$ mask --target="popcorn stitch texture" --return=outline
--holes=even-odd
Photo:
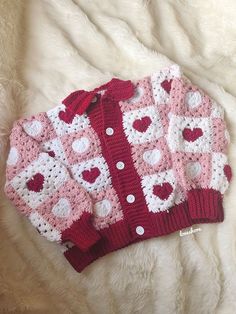
[[[114,79],[91,92],[83,91],[74,92],[65,99],[62,104],[48,111],[15,122],[10,137],[10,149],[7,163],[5,193],[12,202],[23,214],[27,216],[38,232],[49,240],[60,243],[63,253],[77,271],[82,271],[86,266],[99,257],[132,243],[173,232],[197,223],[224,221],[222,198],[229,185],[232,175],[226,154],[229,138],[224,119],[223,109],[213,100],[201,90],[184,77],[178,65],[175,64],[149,76],[133,82]]]

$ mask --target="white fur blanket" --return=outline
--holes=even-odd
[[[161,53],[181,65],[186,75],[219,102],[225,109],[231,137],[230,162],[236,175],[236,81],[235,77],[236,63],[236,4],[234,0],[200,0],[196,1],[176,0],[37,0],[22,1],[13,0],[0,0],[0,109],[1,191],[4,183],[5,162],[8,149],[8,138],[12,123],[16,118],[46,110],[54,106],[69,92],[76,89],[89,89],[116,76],[124,79],[135,78],[156,71]],[[131,314],[139,313],[154,314],[236,314],[236,196],[236,182],[235,177],[225,198],[225,219],[223,223],[198,225],[203,231],[182,237],[177,232],[170,235],[145,241],[110,254],[95,262],[82,273],[76,273],[60,253],[57,246],[40,237],[26,220],[21,217],[1,193],[0,206],[0,312],[108,314],[112,313]]]

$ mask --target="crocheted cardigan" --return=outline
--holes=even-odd
[[[229,137],[224,119],[223,109],[201,89],[193,84],[185,77],[176,63],[139,80],[127,81],[114,78],[106,84],[91,91],[80,90],[71,94],[60,104],[48,111],[15,121],[10,138],[10,150],[7,162],[5,193],[19,211],[27,217],[40,234],[49,240],[58,242],[66,258],[77,271],[81,271],[94,260],[106,254],[136,242],[154,237],[166,235],[198,223],[209,223],[222,222],[224,218],[222,200],[231,178],[231,171],[226,154]]]

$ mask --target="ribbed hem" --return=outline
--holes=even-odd
[[[190,191],[189,191],[187,196],[188,202],[189,213],[194,224],[195,223],[220,222],[224,220],[223,204],[222,196],[220,192],[212,189],[195,189]]]
[[[87,252],[82,252],[79,248],[75,246],[67,250],[64,254],[67,259],[76,271],[80,272],[95,260],[109,253],[117,250],[134,243],[155,237],[166,235],[184,228],[192,226],[192,221],[188,211],[187,201],[177,205],[176,205],[167,211],[156,213],[152,213],[148,212],[138,221],[133,222],[132,225],[128,225],[126,221],[122,220],[106,228],[99,231],[102,239]],[[140,234],[133,232],[138,226],[142,226],[144,229],[144,233]]]
[[[62,242],[70,241],[74,243],[80,250],[85,251],[86,251],[92,247],[97,241],[101,239],[101,237],[99,233],[94,227],[91,221],[92,216],[89,212],[85,212],[80,218],[79,220],[74,222],[70,227],[70,228],[63,231],[62,236]]]
[[[167,235],[176,231],[187,228],[199,223],[213,223],[223,221],[224,217],[222,202],[222,197],[220,192],[210,189],[206,189],[202,190],[192,190],[188,192],[188,200],[178,205],[174,206],[167,211],[156,213],[152,213],[148,212],[141,217],[139,217],[139,220],[135,219],[129,225],[124,219],[106,228],[99,231],[102,239],[87,252],[83,252],[76,246],[67,250],[64,254],[68,261],[74,268],[76,271],[80,272],[95,260],[109,253],[117,250],[134,243],[145,240],[161,236]],[[139,226],[143,226],[144,233],[139,235],[133,231]]]
[[[102,239],[87,252],[83,252],[75,246],[71,248],[64,252],[64,255],[68,261],[73,267],[77,272],[81,272],[90,264],[97,259],[105,255],[110,252],[112,252],[127,246],[132,243],[132,239],[127,226],[124,221],[120,221],[108,228],[101,230]]]

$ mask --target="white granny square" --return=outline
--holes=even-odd
[[[59,115],[60,111],[65,111],[65,107],[64,105],[60,105],[56,107],[48,111],[47,110],[47,115],[50,120],[52,123],[57,134],[60,136],[82,130],[89,126],[89,120],[86,114],[80,115],[76,114],[73,119],[71,123],[67,123],[59,118]]]
[[[73,176],[86,190],[91,192],[94,191],[98,192],[106,188],[110,185],[111,185],[111,179],[107,163],[106,162],[102,155],[98,155],[100,156],[85,161],[72,166],[71,171]],[[84,171],[89,172],[94,172],[95,174],[93,182],[86,181],[83,176]]]
[[[127,138],[129,143],[134,144],[139,144],[152,141],[160,138],[163,134],[163,130],[161,120],[157,108],[154,106],[147,106],[147,107],[134,110],[128,111],[123,114],[123,127]],[[145,121],[151,121],[147,125]],[[143,124],[145,126],[138,127]]]
[[[69,175],[65,168],[61,167],[61,163],[58,162],[52,158],[46,153],[41,153],[38,158],[38,159],[34,161],[26,168],[15,177],[13,179],[10,183],[19,195],[25,202],[29,206],[34,209],[36,208],[58,189],[69,179]],[[39,192],[31,191],[27,188],[27,182],[32,179],[35,174],[39,173],[44,176],[43,187]]]
[[[172,169],[159,173],[151,175],[143,176],[141,179],[141,183],[149,211],[154,213],[167,210],[175,204],[177,204],[181,202],[182,196],[178,190],[177,189],[177,184],[173,171]],[[172,192],[167,199],[162,199],[157,196],[153,193],[153,189],[155,185],[161,185],[165,183],[169,183],[172,187]]]
[[[211,130],[211,119],[207,117],[204,118],[194,117],[177,116],[172,114],[169,123],[168,135],[167,137],[169,146],[172,152],[182,152],[203,153],[210,152],[211,150],[212,131]],[[202,130],[202,135],[193,141],[186,140],[183,135],[185,129],[192,130],[188,132],[194,132],[200,129]]]
[[[68,162],[64,152],[63,146],[59,138],[55,138],[55,139],[45,142],[41,144],[42,149],[47,152],[48,151],[52,151],[55,153],[55,157],[53,158],[57,159],[63,163],[63,164],[68,165]]]
[[[211,173],[211,179],[210,186],[211,188],[219,191],[223,194],[227,189],[229,185],[229,183],[226,176],[225,177],[224,168],[227,163],[228,163],[226,155],[221,153],[213,153],[212,156],[212,163],[211,168],[212,166]]]
[[[158,72],[152,74],[151,77],[152,91],[154,99],[156,104],[167,104],[169,100],[169,93],[162,87],[161,82],[162,84],[165,80],[169,81],[175,78],[180,78],[181,76],[181,71],[180,67],[176,64],[173,64],[172,66],[165,68],[162,70]]]

